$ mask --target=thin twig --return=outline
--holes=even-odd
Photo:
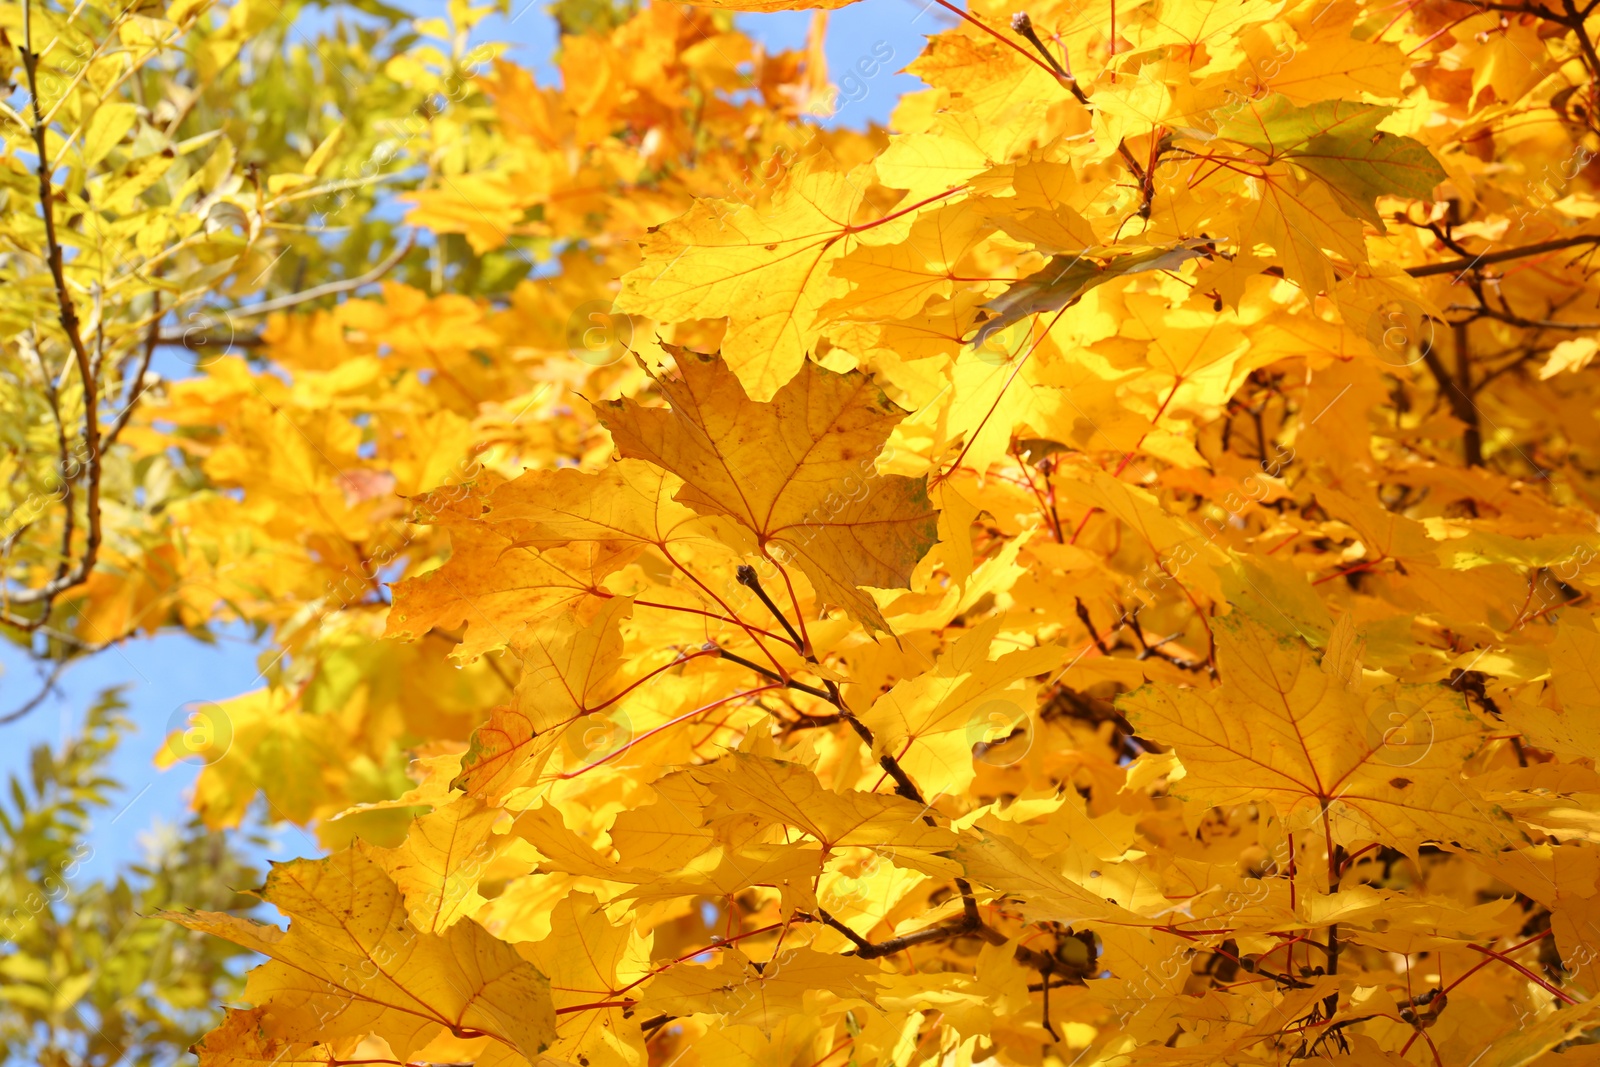
[[[718,646],[717,651],[721,658],[747,668],[772,681],[782,683],[785,687],[832,702],[829,693],[823,690],[781,675],[732,652]]]
[[[416,233],[414,229],[403,241],[399,243],[391,254],[366,273],[357,277],[328,283],[295,293],[226,311],[228,318],[248,318],[284,310],[328,296],[351,291],[379,281],[410,252],[414,244]]]
[[[154,312],[141,358],[132,380],[132,390],[124,408],[116,417],[105,435],[103,445],[108,450],[112,447],[129,421],[136,406],[146,389],[144,380],[159,342],[159,322],[160,318],[159,297],[155,297]]]
[[[1497,311],[1485,306],[1454,303],[1446,306],[1445,311],[1464,311],[1473,313],[1474,317],[1489,318],[1524,328],[1568,330],[1581,332],[1600,331],[1600,323],[1569,322],[1547,319],[1528,319],[1506,312]]]
[[[16,709],[0,717],[0,725],[10,724],[24,717],[40,706],[55,688],[57,682],[69,664],[70,660],[58,660],[34,696]]]
[[[805,651],[805,642],[786,617],[762,587],[754,567],[742,563],[737,569],[736,574],[739,583],[752,591],[780,623],[788,634],[797,651]]]
[[[817,912],[816,919],[845,936],[855,947],[854,955],[862,959],[870,960],[888,956],[919,944],[979,933],[987,929],[980,921],[975,925],[965,918],[957,923],[928,927],[908,934],[890,938],[878,943],[871,942],[829,914],[819,906]]]

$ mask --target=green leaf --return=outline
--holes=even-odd
[[[1396,195],[1426,198],[1447,175],[1424,144],[1412,138],[1379,131],[1377,127],[1396,108],[1345,101],[1324,101],[1300,108],[1281,95],[1273,95],[1240,111],[1219,126],[1215,136],[1254,148],[1276,161],[1291,162],[1327,184],[1348,214],[1385,228],[1373,202],[1381,195]]]
[[[997,314],[985,322],[969,342],[975,348],[981,348],[989,337],[1032,314],[1060,309],[1080,298],[1091,289],[1121,276],[1146,271],[1174,269],[1186,261],[1208,255],[1206,239],[1190,239],[1169,247],[1152,248],[1114,257],[1102,262],[1085,254],[1053,256],[1043,269],[1013,284],[1005,292],[981,306]]]
[[[1321,135],[1309,141],[1303,150],[1292,155],[1293,161],[1328,184],[1337,196],[1347,203],[1348,212],[1383,229],[1382,221],[1373,204],[1380,195],[1399,195],[1425,199],[1447,175],[1425,146],[1411,138],[1382,132],[1362,139],[1331,135]]]
[[[1255,148],[1275,158],[1283,158],[1315,138],[1323,136],[1365,138],[1377,133],[1377,127],[1396,108],[1348,101],[1323,101],[1304,107],[1293,104],[1286,96],[1272,94],[1259,101],[1249,101],[1218,126],[1213,136]],[[1211,135],[1201,135],[1203,139],[1211,139]]]

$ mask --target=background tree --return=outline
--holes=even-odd
[[[107,883],[84,873],[94,851],[85,839],[88,819],[96,810],[109,814],[116,783],[104,777],[103,767],[128,726],[114,693],[89,710],[83,734],[56,754],[43,745],[34,750],[30,780],[11,777],[8,808],[0,810],[0,826],[5,830],[3,935],[7,950],[0,959],[0,1039],[6,1060],[51,1065],[167,1062],[211,1024],[214,1004],[237,995],[240,949],[162,923],[155,912],[175,905],[247,910],[254,904],[234,888],[254,885],[260,876],[237,857],[225,835],[192,824],[168,839],[149,842],[149,860]]]

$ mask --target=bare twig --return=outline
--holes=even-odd
[[[154,297],[153,315],[141,357],[132,379],[132,387],[127,401],[121,412],[117,415],[105,435],[103,444],[105,449],[111,448],[129,421],[136,406],[145,391],[145,380],[155,351],[159,343],[159,326],[160,316],[159,297]]]
[[[26,716],[40,706],[54,689],[58,680],[70,664],[70,660],[63,659],[57,661],[37,692],[27,701],[12,711],[0,716],[0,725],[8,725]]]
[[[328,283],[295,293],[226,311],[228,318],[249,318],[284,310],[328,296],[348,292],[379,281],[410,252],[414,244],[416,235],[414,230],[398,244],[392,253],[366,273],[357,277]]]

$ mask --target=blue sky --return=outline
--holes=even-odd
[[[955,19],[932,0],[866,0],[830,13],[827,52],[831,77],[838,85],[861,58],[872,54],[874,44],[885,42],[894,52],[889,72],[869,79],[865,96],[841,84],[841,107],[834,120],[855,127],[872,121],[885,122],[899,94],[922,86],[915,77],[895,73],[912,61],[924,45],[924,35],[940,31]],[[509,57],[536,71],[542,84],[554,81],[556,75],[550,59],[555,44],[554,23],[545,13],[547,0],[510,0],[511,13],[492,17],[482,24],[482,39],[505,40],[515,44]],[[808,11],[739,15],[740,26],[772,50],[803,47],[813,13]],[[400,4],[419,11],[442,10],[443,5],[423,0]]]
[[[125,786],[114,804],[94,821],[90,842],[95,852],[84,868],[90,878],[110,874],[117,866],[142,854],[140,838],[163,824],[172,825],[186,818],[186,796],[200,768],[185,764],[160,772],[153,762],[165,736],[193,704],[222,699],[259,687],[258,659],[266,649],[240,631],[222,633],[209,645],[178,634],[132,641],[74,665],[58,683],[58,691],[25,719],[0,728],[0,777],[26,771],[29,753],[40,741],[56,745],[76,731],[86,709],[107,687],[122,686],[136,730],[126,738],[111,771]],[[897,72],[920,53],[925,36],[945,28],[953,18],[930,0],[864,0],[830,15],[827,49],[831,76],[840,91],[838,111],[829,122],[856,127],[886,120],[900,94],[921,84],[915,78]],[[511,42],[510,58],[535,70],[541,83],[555,82],[556,73],[550,61],[555,43],[554,22],[545,12],[546,0],[513,0],[511,14],[490,17],[481,27],[480,39]],[[772,50],[802,47],[811,21],[811,12],[740,15],[741,26]],[[34,666],[11,646],[0,646],[0,715],[23,703],[40,688]],[[274,831],[275,859],[317,852],[312,837],[287,825]],[[861,58],[883,54],[883,44],[893,52],[886,69],[858,82],[845,80]],[[443,16],[444,2],[416,0],[405,5],[423,16]],[[168,377],[188,373],[180,360],[158,368]]]

